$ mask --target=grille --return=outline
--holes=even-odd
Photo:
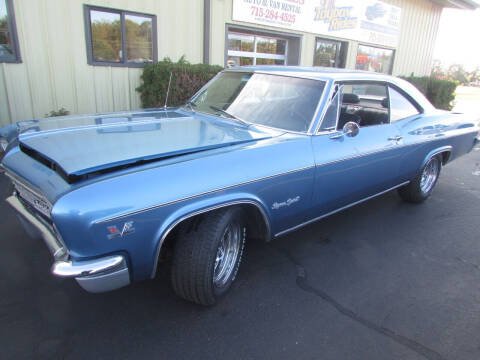
[[[45,199],[13,179],[13,183],[19,197],[29,205],[40,213],[45,217],[50,218],[51,208],[52,210],[52,205]]]

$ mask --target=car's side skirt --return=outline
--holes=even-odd
[[[359,204],[391,191],[397,188],[407,185],[411,181],[407,181],[402,183],[383,191],[365,198],[347,205],[322,215],[295,226],[277,233],[274,237],[279,237],[301,228],[310,224],[317,221],[334,214],[342,211]]]

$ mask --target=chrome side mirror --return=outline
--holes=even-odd
[[[360,129],[359,125],[355,122],[351,121],[345,124],[341,132],[338,132],[329,137],[332,139],[337,139],[341,138],[345,136],[349,137],[353,137],[357,136],[360,130]]]
[[[360,130],[360,128],[358,124],[356,122],[350,121],[345,124],[343,128],[343,132],[346,136],[350,137],[354,137],[357,136]]]

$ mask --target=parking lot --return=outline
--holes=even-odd
[[[0,354],[1,359],[46,358],[83,359],[87,358],[262,359],[479,359],[480,354],[480,152],[478,148],[466,156],[446,166],[431,199],[422,205],[406,204],[393,192],[321,221],[268,244],[252,243],[247,245],[246,259],[231,292],[214,307],[205,308],[177,299],[170,288],[167,270],[162,269],[159,278],[105,294],[87,294],[74,281],[57,279],[49,274],[51,259],[45,245],[28,239],[13,213],[3,201],[0,207],[1,244],[0,259]],[[1,195],[6,192],[7,180],[2,176],[0,180]]]

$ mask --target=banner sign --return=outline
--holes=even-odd
[[[401,8],[374,0],[233,0],[233,20],[283,28],[323,35],[336,37],[383,45],[393,47],[397,47],[400,31],[400,24]]]

